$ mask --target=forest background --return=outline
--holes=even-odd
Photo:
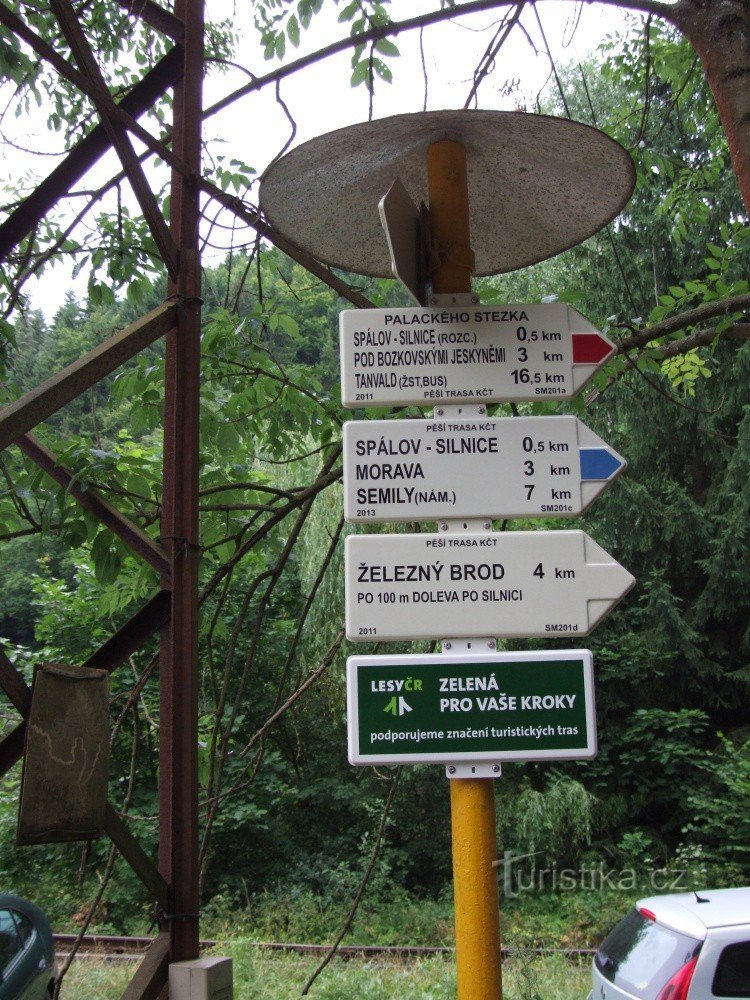
[[[399,917],[376,925],[382,936],[419,935],[419,914],[450,899],[449,805],[442,768],[354,769],[346,761],[342,552],[341,425],[351,415],[339,405],[337,328],[341,299],[281,252],[255,239],[205,273],[201,445],[201,718],[202,878],[206,913],[234,918],[239,909],[270,935],[329,933],[368,870],[370,907],[400,905]],[[591,764],[507,766],[496,790],[500,850],[526,856],[517,866],[532,884],[534,871],[634,870],[632,889],[647,888],[652,870],[687,871],[682,885],[737,884],[750,876],[749,594],[750,350],[742,307],[721,316],[710,338],[694,324],[695,346],[658,338],[612,360],[584,395],[568,405],[524,404],[522,414],[576,413],[629,461],[627,471],[578,523],[637,577],[637,587],[588,641],[594,652],[600,752]],[[618,222],[577,248],[522,272],[476,282],[485,302],[567,301],[615,339],[624,340],[683,311],[749,292],[750,238],[717,111],[692,49],[674,31],[638,18],[587,63],[563,66],[535,109],[597,125],[629,149],[638,171],[636,193]],[[0,632],[9,656],[29,680],[36,663],[82,661],[154,591],[155,575],[12,448],[0,458]],[[98,215],[96,231],[58,247],[90,271],[87,297],[70,296],[51,321],[26,304],[7,272],[3,398],[12,399],[163,300],[166,286],[148,233],[123,203]],[[158,344],[46,422],[42,437],[58,456],[147,530],[159,517],[163,352]],[[58,929],[89,916],[98,930],[141,931],[151,922],[145,893],[106,845],[14,848],[19,769],[12,770],[0,788],[0,865],[4,883],[45,905]],[[112,678],[112,800],[127,812],[147,850],[155,851],[158,705],[154,649],[145,649]],[[386,86],[397,56],[390,41],[372,58],[354,54],[352,84]],[[4,69],[28,101],[34,99],[22,53],[3,43]],[[226,190],[243,190],[251,175],[245,163],[216,161],[212,176]],[[377,305],[405,301],[394,282],[349,279]],[[263,24],[272,58],[300,32],[286,19]],[[510,522],[509,529],[561,527],[559,521]],[[67,128],[64,96],[50,127]],[[2,721],[9,730],[18,718],[7,708]],[[355,4],[341,10],[355,26]]]

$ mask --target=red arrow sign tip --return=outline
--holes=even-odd
[[[612,345],[598,333],[572,333],[573,364],[598,364],[612,352]]]

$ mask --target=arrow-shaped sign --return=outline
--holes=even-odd
[[[361,641],[486,636],[555,638],[587,635],[634,584],[634,578],[584,532],[575,531],[351,536],[346,539],[346,629],[348,638]]]
[[[615,350],[615,346],[573,308],[562,303],[529,305],[456,305],[448,307],[396,307],[391,309],[349,310],[340,313],[342,400],[345,406],[358,407],[415,404],[429,405],[569,398],[574,396]]]
[[[591,482],[608,482],[623,469],[626,463],[615,451],[607,446],[601,447],[583,447],[579,449],[580,463],[580,476],[582,481]]]
[[[346,422],[344,429],[344,477],[345,517],[351,522],[425,520],[465,517],[497,517],[574,516],[580,514],[625,466],[625,460],[576,417],[566,416]]]

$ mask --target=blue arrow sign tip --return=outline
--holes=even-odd
[[[581,481],[608,480],[625,464],[609,448],[579,448],[581,476]]]

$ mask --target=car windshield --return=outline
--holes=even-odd
[[[700,950],[701,941],[666,927],[634,910],[616,926],[600,947],[595,958],[595,964],[602,976],[615,985],[638,997],[653,997],[655,989],[659,989]]]

